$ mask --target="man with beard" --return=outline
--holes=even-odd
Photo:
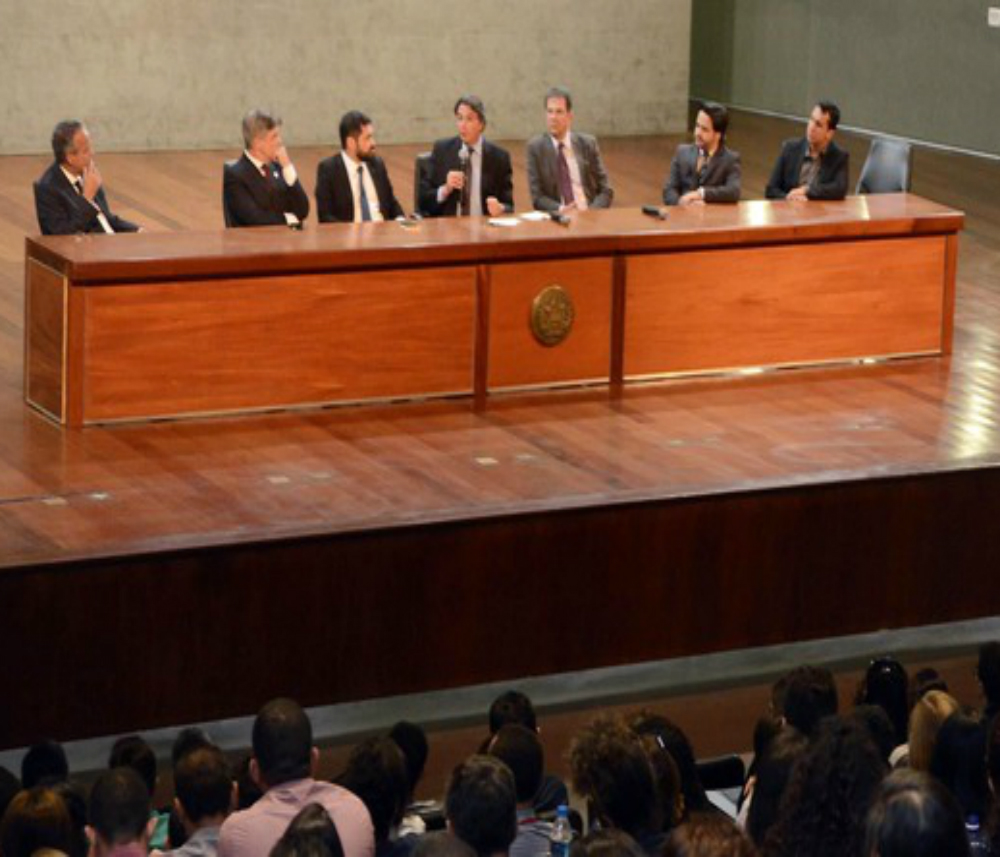
[[[372,120],[361,111],[351,110],[342,117],[339,128],[342,151],[320,162],[317,172],[316,197],[319,222],[358,222],[390,220],[404,216],[402,207],[395,196],[384,161],[375,154],[376,144]]]
[[[848,186],[849,154],[833,141],[840,117],[840,110],[834,102],[820,101],[813,107],[804,137],[785,141],[766,188],[766,197],[770,199],[807,200],[841,200],[847,195]]]
[[[694,144],[680,145],[671,163],[670,172],[663,191],[664,203],[669,206],[708,203],[734,203],[739,200],[741,189],[741,167],[739,154],[727,148],[725,144],[729,116],[726,107],[706,101],[697,114],[694,133]]]

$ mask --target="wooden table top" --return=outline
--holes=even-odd
[[[964,226],[964,213],[908,193],[852,197],[836,202],[747,201],[736,204],[670,208],[664,221],[649,217],[636,208],[584,212],[573,217],[569,225],[519,220],[515,227],[491,226],[487,218],[449,218],[424,220],[409,228],[393,223],[311,225],[301,232],[279,227],[207,231],[151,232],[118,235],[38,236],[26,238],[26,256],[42,261],[79,284],[234,275],[297,273],[326,270],[359,270],[372,267],[483,263],[561,257],[811,241],[956,232]]]

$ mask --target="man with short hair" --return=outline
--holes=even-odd
[[[110,211],[103,185],[103,179],[94,159],[90,135],[85,125],[79,120],[68,120],[58,123],[53,131],[51,145],[55,159],[40,179],[34,183],[34,193],[39,227],[43,235],[69,235],[81,233],[115,233],[140,231],[137,225],[115,215]]]
[[[403,208],[395,197],[386,167],[382,159],[375,154],[376,144],[372,120],[361,111],[351,110],[342,117],[339,128],[342,151],[320,162],[317,172],[316,192],[317,214],[320,222],[359,222],[392,220],[404,215]]]
[[[596,139],[592,136],[573,131],[572,97],[569,91],[560,87],[553,87],[547,93],[545,99],[547,134],[538,136],[529,141],[526,151],[529,186],[534,209],[563,214],[593,208],[609,208],[612,202],[613,193]]]
[[[421,209],[430,216],[485,215],[497,216],[514,209],[512,171],[510,157],[506,150],[486,140],[482,135],[486,125],[485,107],[481,99],[473,95],[463,95],[456,102],[454,109],[458,136],[437,141],[433,147],[429,174],[421,178],[420,193]]]
[[[814,106],[807,124],[805,137],[788,140],[784,142],[765,192],[767,199],[810,200],[841,200],[847,195],[849,172],[849,153],[838,146],[833,140],[840,117],[840,110],[834,102],[820,101]]]
[[[93,786],[90,796],[87,832],[92,844],[92,857],[147,857],[150,822],[150,799],[145,785],[137,772],[129,767],[117,767],[102,773]]]
[[[183,845],[167,852],[154,852],[165,857],[216,857],[220,827],[233,808],[236,798],[236,788],[227,762],[221,750],[213,746],[201,746],[181,756],[174,769],[175,796],[174,807],[187,837]]]
[[[472,848],[481,857],[493,857],[506,855],[517,834],[516,789],[512,773],[499,759],[475,754],[455,767],[449,780],[445,798],[445,812],[449,830]]]
[[[727,108],[720,104],[706,101],[696,115],[694,143],[679,146],[672,161],[669,175],[663,190],[663,201],[667,206],[709,203],[734,203],[739,201],[741,190],[741,167],[739,153],[726,148],[725,141],[729,120]]]
[[[793,669],[787,677],[782,715],[785,723],[793,727],[808,738],[812,738],[820,722],[825,718],[836,714],[838,710],[838,692],[832,672],[828,668],[805,665]]]
[[[223,197],[227,226],[236,227],[278,225],[300,226],[309,214],[309,201],[282,139],[280,118],[263,110],[255,109],[247,113],[242,122],[242,131],[245,147],[243,154],[238,160],[224,167]]]
[[[544,751],[537,733],[523,725],[509,724],[502,727],[494,736],[489,745],[488,754],[506,764],[513,774],[517,801],[517,834],[509,850],[510,857],[549,857],[552,823],[538,818],[533,806],[533,801],[542,781],[544,766]]]
[[[230,815],[221,827],[218,851],[219,857],[266,857],[296,814],[309,803],[318,803],[328,811],[336,826],[346,857],[374,857],[373,827],[367,810],[359,799],[345,789],[313,778],[320,752],[313,746],[311,722],[301,707],[291,699],[277,699],[265,704],[255,719],[252,738],[253,757],[250,763],[250,775],[265,793],[252,807]]]

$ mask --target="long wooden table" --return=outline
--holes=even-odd
[[[835,203],[752,202],[671,210],[662,222],[630,209],[581,213],[567,227],[548,221],[493,227],[485,218],[425,221],[410,229],[397,224],[328,225],[296,233],[279,227],[228,231],[27,238],[26,245],[25,401],[65,426],[402,398],[466,394],[480,402],[494,390],[600,382],[614,389],[629,380],[763,366],[797,366],[875,357],[948,354],[951,349],[958,234],[963,214],[913,195],[855,197]],[[555,284],[562,289],[549,320],[572,324],[561,342],[545,344],[531,326],[538,295]]]

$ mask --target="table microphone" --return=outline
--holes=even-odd
[[[654,217],[661,220],[667,220],[667,212],[658,206],[650,205],[644,205],[641,209],[643,214]]]
[[[570,217],[557,211],[551,211],[549,214],[551,220],[560,225],[567,227],[570,225],[571,221]]]

